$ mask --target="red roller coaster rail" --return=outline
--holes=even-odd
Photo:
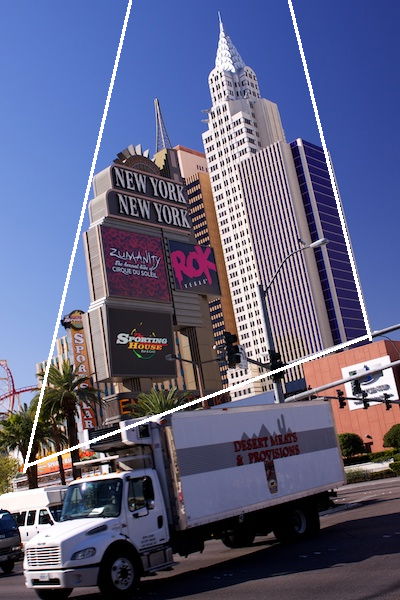
[[[0,380],[6,383],[5,384],[0,391],[4,391],[4,386],[7,391],[6,391],[0,395],[0,416],[14,412],[15,409],[20,407],[19,398],[20,394],[21,394],[38,390],[38,386],[27,386],[22,388],[16,389],[13,375],[8,365],[6,360],[0,360]],[[5,377],[1,377],[2,371],[5,375]]]

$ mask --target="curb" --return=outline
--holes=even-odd
[[[320,516],[324,516],[329,515],[348,510],[351,510],[357,508],[362,505],[362,502],[349,502],[351,503],[342,504],[329,509],[325,511],[320,512]]]

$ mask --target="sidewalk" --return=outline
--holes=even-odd
[[[349,466],[345,466],[344,469],[346,473],[350,471],[364,471],[377,472],[389,469],[389,464],[393,462],[393,458],[385,461],[377,463],[372,462],[357,464]]]

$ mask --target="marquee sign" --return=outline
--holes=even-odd
[[[131,220],[145,222],[153,225],[164,226],[187,230],[191,229],[190,218],[186,207],[173,205],[148,199],[117,192],[109,191],[107,194],[107,201],[109,214]]]
[[[112,175],[113,187],[131,192],[139,193],[152,198],[174,202],[183,204],[187,204],[187,200],[184,193],[184,186],[173,181],[169,181],[164,178],[160,178],[153,175],[152,176],[120,167],[112,166]]]
[[[161,177],[135,171],[118,166],[112,166],[111,171],[113,190],[108,191],[107,199],[109,214],[131,220],[146,222],[150,224],[188,230],[192,228],[187,208],[187,200],[184,185]]]

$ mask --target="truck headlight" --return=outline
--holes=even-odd
[[[81,560],[86,559],[91,557],[96,553],[96,549],[93,547],[89,547],[87,548],[76,552],[72,555],[71,560]]]

